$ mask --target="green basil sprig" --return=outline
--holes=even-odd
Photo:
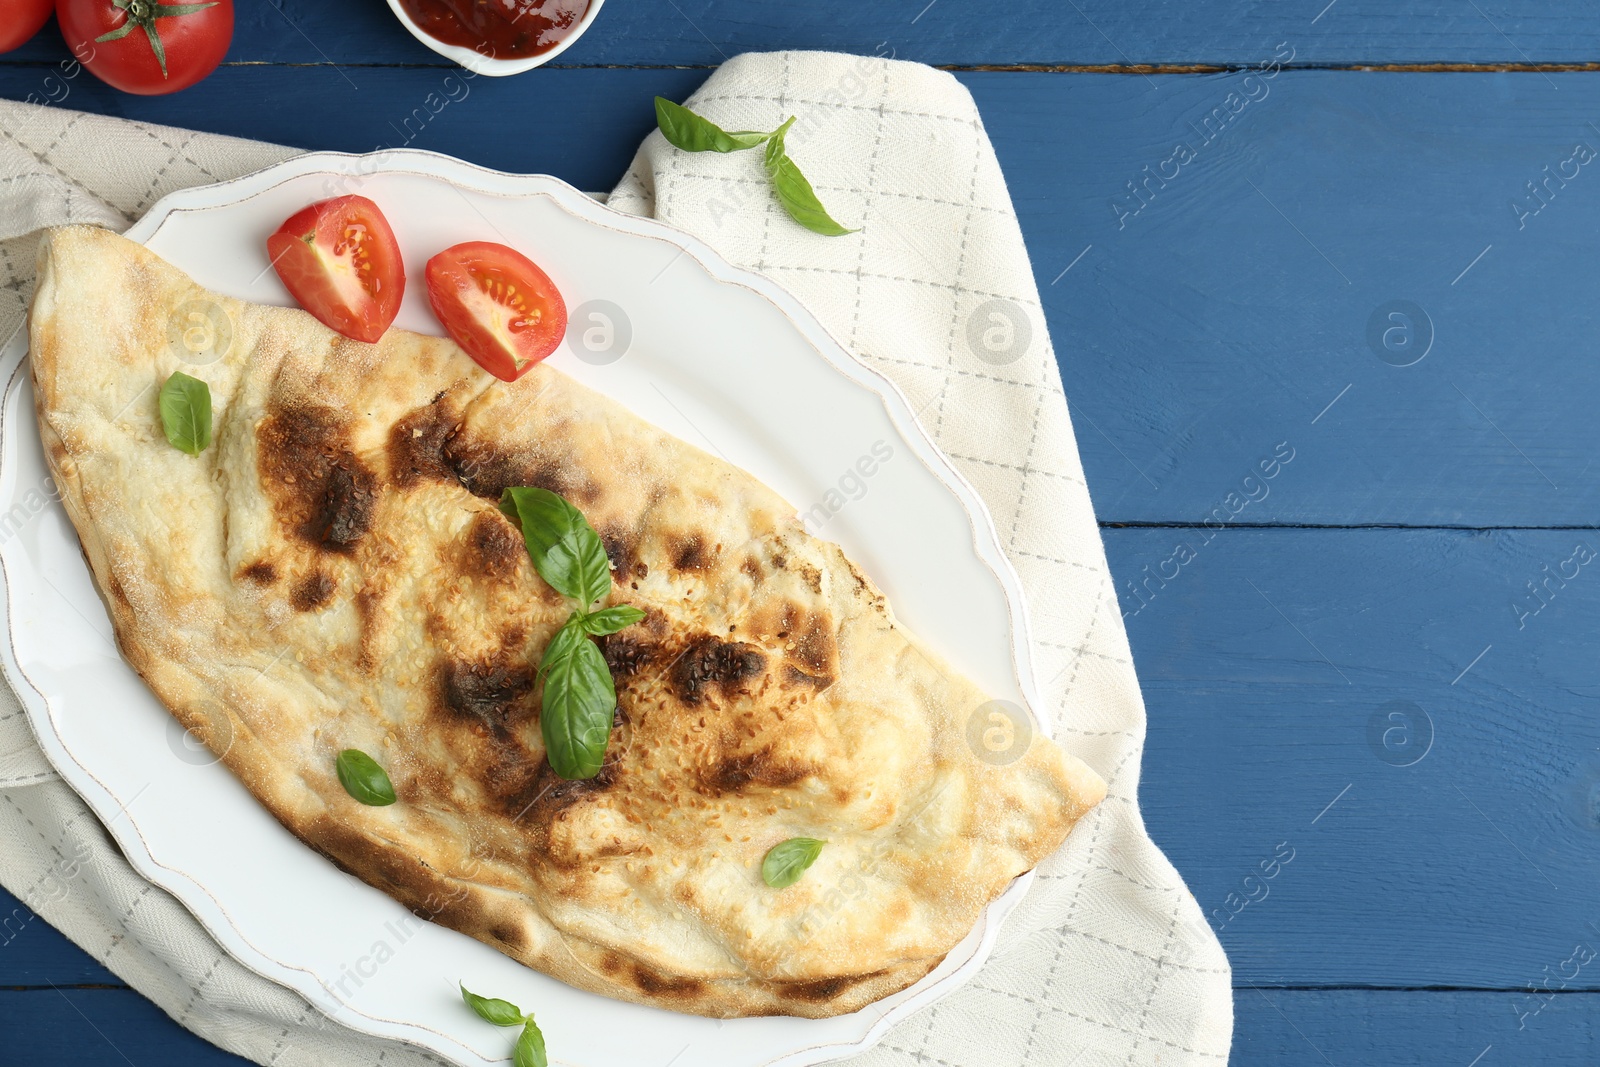
[[[712,122],[682,106],[658,96],[655,100],[658,127],[669,142],[682,150],[693,152],[713,151],[725,153],[766,145],[764,166],[779,202],[796,222],[816,233],[828,236],[840,236],[858,231],[843,226],[832,218],[820,202],[811,184],[786,152],[785,135],[796,119],[791,117],[777,129],[766,133],[755,131],[725,131]]]
[[[548,1067],[547,1052],[542,1032],[533,1019],[529,1016],[514,1048],[513,1061],[514,1067]]]
[[[516,1006],[505,1000],[482,997],[471,992],[462,983],[460,987],[463,1000],[478,1016],[494,1025],[504,1027],[523,1026],[514,1050],[513,1059],[514,1067],[548,1067],[547,1054],[543,1036],[531,1013],[525,1014]]]
[[[796,119],[792,117],[771,134],[766,147],[764,165],[778,200],[794,220],[814,232],[828,236],[842,236],[856,231],[843,226],[831,217],[820,202],[812,186],[785,151],[785,135]]]
[[[563,779],[589,779],[597,775],[603,764],[616,707],[614,681],[598,646],[589,637],[583,616],[576,611],[549,644],[538,668],[545,681],[540,724],[550,764]]]
[[[642,620],[644,613],[640,609],[626,605],[619,605],[599,610],[583,617],[582,624],[585,631],[592,636],[601,636],[615,633]]]
[[[602,542],[580,511],[554,492],[534,487],[507,487],[500,502],[501,511],[519,525],[536,570],[553,589],[580,603],[546,647],[537,670],[544,683],[541,711],[541,730],[551,768],[564,780],[595,778],[603,765],[616,707],[615,687],[611,672],[592,637],[615,633],[645,618],[645,612],[628,605],[616,605],[590,612],[591,606],[610,592],[611,574]]]
[[[681,149],[692,152],[711,151],[726,153],[755,147],[766,141],[770,134],[756,131],[726,131],[686,108],[658,95],[654,100],[658,125],[669,142]]]
[[[483,997],[471,992],[461,983],[460,988],[463,999],[479,1017],[495,1025],[504,1027],[521,1025],[528,1019],[518,1007],[505,1000]]]
[[[580,511],[556,493],[533,487],[508,487],[503,492],[499,509],[521,527],[525,542],[536,569],[549,585],[563,595],[582,602],[582,611],[609,592],[611,584],[609,562],[602,543]]]
[[[339,780],[349,795],[363,804],[370,806],[386,806],[396,803],[397,797],[388,773],[371,757],[358,749],[346,749],[340,752],[336,760],[336,769]]]
[[[210,390],[206,382],[179,371],[168,377],[159,394],[159,408],[165,435],[170,444],[189,455],[197,456],[210,444],[212,433],[212,411]]]
[[[763,879],[769,887],[780,889],[793,885],[816,860],[826,842],[814,838],[797,837],[785,841],[773,847],[764,857],[761,870]]]

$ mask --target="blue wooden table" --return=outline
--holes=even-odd
[[[612,0],[592,32],[553,67],[474,89],[417,131],[401,125],[447,71],[374,1],[242,0],[230,61],[202,86],[166,99],[133,98],[57,71],[66,53],[54,30],[0,61],[0,95],[311,147],[359,151],[407,142],[506,170],[550,172],[586,189],[609,189],[652,124],[651,96],[685,97],[727,55],[786,47],[887,53],[949,67],[974,92],[1009,179],[1041,289],[1150,713],[1141,802],[1149,824],[1211,918],[1235,966],[1238,1067],[1297,1064],[1592,1067],[1600,1061],[1600,654],[1600,163],[1600,19],[1553,0],[1295,1],[1017,0],[997,8],[937,0],[792,4],[727,0]],[[240,1062],[191,1036],[3,893],[0,900],[0,1064]],[[1294,853],[1266,886],[1242,881],[1264,857]],[[1249,78],[1252,67],[1275,60],[1289,69],[1270,81]]]

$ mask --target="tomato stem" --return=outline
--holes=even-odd
[[[126,13],[126,20],[122,25],[95,39],[98,44],[120,39],[128,35],[137,27],[145,32],[164,78],[168,76],[164,47],[155,25],[157,18],[184,16],[215,6],[219,1],[173,5],[154,3],[149,0],[112,0],[112,5]]]

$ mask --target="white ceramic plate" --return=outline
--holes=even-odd
[[[264,237],[310,201],[353,190],[377,200],[395,226],[411,281],[397,325],[438,334],[420,284],[427,256],[455,242],[485,238],[515,245],[543,265],[573,310],[567,341],[552,364],[682,438],[746,468],[814,518],[886,591],[902,620],[998,698],[1036,707],[1020,589],[979,498],[922,435],[904,398],[888,381],[859,364],[791,297],[763,277],[733,268],[700,241],[659,224],[613,211],[554,178],[507,175],[428,153],[398,151],[369,156],[310,154],[232,182],[182,191],[163,200],[128,233],[214,290],[273,305],[293,303],[265,261]],[[864,1050],[899,1019],[953,990],[976,971],[1030,877],[1019,879],[939,968],[912,988],[852,1015],[823,1020],[764,1018],[718,1021],[626,1004],[570,989],[463,935],[417,920],[387,896],[343,874],[283,830],[220,765],[183,733],[114,648],[111,628],[67,517],[53,498],[37,434],[23,333],[0,356],[0,380],[8,381],[0,424],[0,560],[6,630],[0,660],[53,764],[104,820],[137,870],[178,897],[244,965],[299,992],[333,1019],[358,1030],[415,1043],[463,1064],[490,1064],[508,1057],[512,1035],[476,1020],[458,1001],[456,981],[537,1011],[556,1062],[574,1067],[744,1067],[815,1064]],[[854,472],[880,441],[893,452],[868,478]]]

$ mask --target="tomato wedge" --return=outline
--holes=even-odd
[[[348,195],[314,203],[286,220],[266,241],[273,268],[299,304],[323,324],[349,338],[370,343],[378,341],[399,312],[406,278],[399,248],[385,216],[374,202],[362,196]]]
[[[563,298],[549,277],[527,257],[504,245],[488,242],[466,242],[449,248],[430,258],[425,269],[430,305],[452,339],[489,373],[504,381],[515,381],[557,348],[566,331],[567,311]]]

